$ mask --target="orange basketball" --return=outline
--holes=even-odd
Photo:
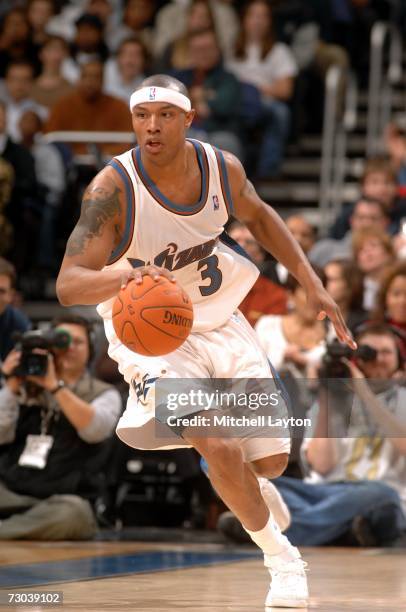
[[[136,284],[135,281],[130,281],[125,288],[121,289],[115,300],[112,311],[112,319],[115,332],[124,345],[133,351],[148,356],[157,356],[169,353],[180,347],[190,333],[193,322],[193,306],[189,297],[183,289],[178,285],[161,276],[157,282],[150,277],[144,275],[142,284]]]

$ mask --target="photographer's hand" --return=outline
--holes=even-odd
[[[348,367],[351,373],[353,388],[376,423],[382,427],[383,433],[395,448],[401,455],[406,456],[406,425],[393,414],[388,409],[377,395],[371,389],[367,383],[367,379],[356,365],[346,358],[341,359]]]
[[[349,368],[351,375],[351,389],[357,393],[360,397],[365,397],[365,393],[369,398],[372,393],[369,387],[365,376],[358,366],[352,361],[342,356],[341,361]]]
[[[13,371],[17,368],[20,362],[21,358],[21,352],[15,349],[13,349],[7,356],[5,360],[2,365],[1,369],[2,373],[6,379],[5,385],[9,388],[12,393],[18,393],[22,382],[21,378],[12,375]]]
[[[48,367],[45,376],[27,376],[27,380],[31,381],[48,391],[55,389],[58,383],[58,378],[56,372],[55,364],[53,355],[51,353],[47,353],[48,363]],[[34,352],[41,353],[45,353],[45,351],[38,349]]]

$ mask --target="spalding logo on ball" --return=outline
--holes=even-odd
[[[114,302],[112,312],[112,321],[117,336],[126,347],[133,351],[146,356],[158,356],[172,352],[181,346],[188,336],[192,328],[193,322],[193,305],[187,293],[178,285],[161,276],[157,282],[150,277],[144,275],[142,284],[136,284],[135,281],[130,281],[125,288],[121,289]]]

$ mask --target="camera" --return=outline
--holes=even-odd
[[[23,334],[15,334],[14,338],[17,343],[17,347],[21,352],[21,359],[18,367],[14,370],[13,374],[20,377],[33,376],[45,376],[48,368],[48,355],[43,353],[37,353],[34,349],[43,349],[50,352],[54,349],[64,350],[69,347],[71,340],[71,336],[67,331],[61,330],[47,329],[49,330],[40,330],[28,331]]]
[[[339,342],[335,340],[327,345],[325,355],[324,355],[319,373],[320,378],[324,379],[335,378],[347,378],[351,376],[350,370],[346,364],[342,362],[342,358],[344,357],[348,359],[353,358],[358,358],[364,361],[374,361],[377,355],[377,351],[368,345],[362,344],[355,350],[350,349],[348,346],[340,344]]]

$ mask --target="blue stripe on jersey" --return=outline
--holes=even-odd
[[[203,147],[191,139],[190,140],[195,149],[201,174],[201,191],[199,199],[197,202],[189,206],[185,205],[179,206],[171,201],[162,193],[151,179],[143,166],[140,147],[137,147],[135,151],[137,165],[140,171],[141,178],[157,201],[162,203],[169,209],[181,214],[198,212],[205,203],[208,191],[208,167],[203,158]]]
[[[112,253],[107,264],[108,265],[120,258],[129,242],[132,223],[134,199],[134,193],[131,181],[127,173],[122,165],[113,158],[109,163],[119,174],[123,181],[125,189],[126,203],[126,217],[124,234],[119,244]]]
[[[229,181],[228,178],[228,174],[226,165],[223,153],[221,150],[216,148],[216,150],[220,164],[221,173],[224,181],[224,186],[226,199],[226,203],[228,206],[230,215],[234,213],[234,208]]]
[[[220,235],[218,239],[237,253],[245,258],[255,265],[256,265],[250,257],[246,252],[234,239],[229,236],[225,230]]]

